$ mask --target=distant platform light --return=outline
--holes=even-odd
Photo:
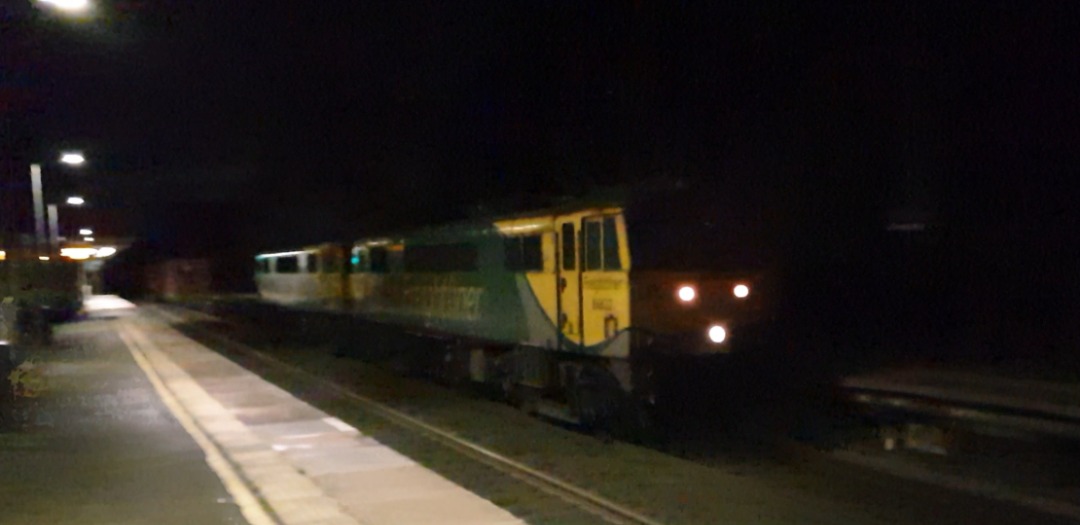
[[[48,256],[39,256],[38,259],[42,261],[46,261],[50,260],[50,257]]]
[[[81,153],[75,152],[64,152],[60,158],[60,162],[70,165],[82,165],[85,161],[85,157]]]
[[[93,231],[91,229],[87,228],[83,228],[79,230],[79,234],[81,235],[88,236],[93,235]]]
[[[749,287],[744,284],[737,284],[733,289],[733,295],[738,298],[745,298],[749,295],[750,291]]]
[[[95,238],[91,236],[85,236],[83,240],[86,242],[94,242]]]
[[[77,196],[72,196],[67,198],[66,203],[70,205],[73,205],[77,206],[85,204],[85,199],[81,197]]]
[[[71,248],[62,248],[60,252],[61,256],[74,260],[83,260],[88,259],[96,255],[97,250],[93,248],[75,247]]]

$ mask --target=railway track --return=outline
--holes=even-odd
[[[984,465],[957,468],[956,462],[974,460],[981,463],[987,458],[971,455],[970,447],[962,452],[951,450],[953,444],[971,445],[968,439],[957,440],[957,431],[970,432],[973,426],[990,435],[1009,437],[1038,435],[1054,437],[1056,441],[1067,441],[1069,422],[1048,420],[1038,411],[1004,413],[994,408],[996,403],[966,404],[928,390],[912,396],[881,382],[848,382],[840,386],[848,393],[853,415],[866,409],[877,416],[884,415],[877,440],[891,433],[895,449],[937,453],[918,457],[890,452],[894,447],[876,445],[864,440],[870,436],[858,431],[850,443],[827,446],[828,452],[803,444],[781,447],[776,453],[818,457],[827,473],[834,471],[824,463],[831,462],[935,487],[1028,508],[1043,513],[1080,521],[1080,507],[1070,502],[1071,497],[1044,491],[1042,487],[1015,486],[1008,479],[997,479],[996,472],[987,472]],[[204,328],[198,330],[216,345],[223,345],[256,358],[283,370],[323,384],[376,415],[411,433],[422,435],[461,456],[565,501],[571,506],[609,523],[656,523],[653,519],[542,472],[536,471],[444,429],[436,427],[364,396],[341,384],[332,382]],[[693,448],[697,441],[691,440],[691,447],[666,452],[702,465],[725,467],[724,454]],[[228,317],[219,317],[213,309],[203,310],[204,305],[195,305],[189,309],[168,308],[183,313],[188,320],[208,320],[243,327]],[[929,442],[931,447],[911,446],[915,437],[924,445]],[[927,442],[927,428],[943,431],[930,434]],[[718,464],[712,460],[713,454],[721,460]]]
[[[658,521],[585,489],[519,462],[459,436],[454,433],[423,421],[366,396],[359,394],[344,386],[311,373],[303,369],[280,360],[259,350],[216,333],[188,324],[191,328],[207,339],[230,350],[256,359],[274,368],[319,384],[335,392],[356,405],[403,429],[419,434],[458,453],[563,501],[608,523],[622,525],[662,525]],[[225,320],[203,312],[172,307],[148,306],[146,308],[169,322],[181,323],[195,319],[229,323]]]

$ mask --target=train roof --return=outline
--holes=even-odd
[[[591,196],[564,200],[545,207],[527,210],[478,216],[457,221],[398,230],[385,234],[351,239],[344,242],[352,245],[381,243],[396,244],[410,238],[433,240],[450,236],[457,238],[490,235],[499,232],[496,223],[500,222],[569,214],[592,208],[622,208],[631,223],[678,224],[685,236],[695,237],[692,232],[714,234],[719,230],[737,225],[741,230],[749,230],[762,219],[760,210],[754,210],[754,204],[740,201],[739,192],[724,188],[694,186],[667,181],[657,184],[639,185],[632,189],[621,188],[603,191]],[[262,257],[309,252],[331,243],[307,244],[300,249],[260,253],[257,257]]]

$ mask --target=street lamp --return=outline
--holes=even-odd
[[[68,165],[77,166],[81,165],[85,162],[85,158],[82,153],[78,152],[65,152],[61,155],[60,162]]]
[[[48,5],[58,10],[69,13],[79,13],[84,12],[90,8],[90,4],[89,0],[38,0],[39,3]]]

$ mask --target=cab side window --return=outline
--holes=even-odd
[[[601,243],[602,239],[601,232],[601,222],[596,219],[588,219],[585,224],[585,255],[585,270],[589,271],[594,270],[599,270],[603,267],[602,260]]]
[[[282,256],[277,258],[275,262],[276,273],[298,273],[299,269],[299,263],[298,256],[294,255]]]
[[[504,248],[504,263],[507,270],[518,272],[537,272],[544,271],[541,236],[539,235],[505,237],[503,240]]]
[[[619,246],[616,219],[613,215],[600,218],[586,219],[584,226],[584,256],[585,270],[593,271],[602,270],[621,270],[622,266],[619,254]]]
[[[619,255],[618,235],[616,225],[615,217],[609,216],[603,219],[603,266],[605,270],[621,270],[621,263]]]
[[[562,266],[563,270],[574,270],[576,267],[576,256],[574,226],[572,223],[564,223],[562,226],[561,236],[562,248]]]

